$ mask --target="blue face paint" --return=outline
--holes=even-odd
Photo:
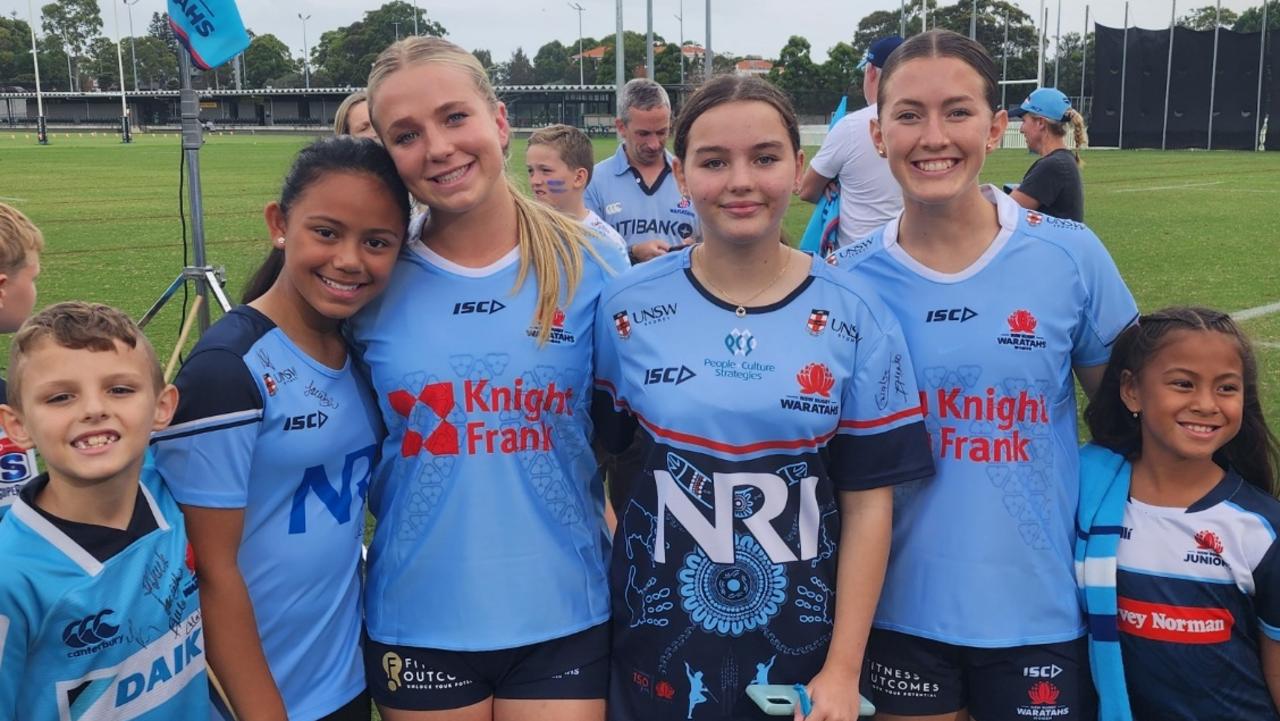
[[[565,181],[550,178],[546,180],[546,184],[548,191],[554,194],[562,194],[568,192],[568,189]]]

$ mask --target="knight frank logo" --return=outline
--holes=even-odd
[[[543,387],[526,387],[521,377],[509,385],[496,385],[487,380],[467,380],[460,383],[461,399],[456,398],[457,383],[449,382],[428,383],[416,392],[405,389],[393,391],[387,395],[388,404],[408,422],[401,446],[401,455],[406,458],[425,453],[435,456],[452,455],[467,454],[508,454],[530,451],[551,451],[553,446],[552,425],[546,421],[546,414],[573,416],[574,392],[572,388],[560,389],[554,381]],[[464,423],[450,418],[456,408],[466,414]]]

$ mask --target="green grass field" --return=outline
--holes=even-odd
[[[1280,222],[1280,154],[1220,152],[1089,151],[1086,155],[1087,221],[1102,236],[1144,311],[1175,303],[1198,303],[1234,312],[1280,301],[1280,244],[1273,233]],[[0,134],[0,200],[21,208],[44,230],[48,244],[39,285],[42,304],[74,298],[111,303],[139,316],[177,273],[183,261],[177,208],[180,149],[176,134],[141,135],[128,147],[112,135],[55,134],[49,147],[37,146],[30,135]],[[274,197],[294,151],[309,140],[303,136],[211,135],[200,154],[209,258],[227,269],[229,294],[234,298],[268,247],[261,215],[263,204]],[[1280,419],[1280,311],[1245,322],[1260,348],[1264,405],[1271,419]],[[1032,159],[1021,150],[995,152],[984,172],[984,180],[999,183],[1018,180]],[[164,356],[176,341],[180,304],[173,303],[148,330]],[[797,200],[788,213],[786,226],[791,237],[800,237],[812,207]],[[523,183],[523,141],[514,142],[512,168]],[[598,159],[615,151],[613,139],[596,140]]]

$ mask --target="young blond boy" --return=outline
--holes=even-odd
[[[107,306],[74,302],[57,304],[31,317],[18,331],[10,348],[8,405],[0,406],[0,421],[15,444],[37,448],[48,470],[25,486],[0,525],[0,689],[0,718],[33,721],[101,718],[146,720],[209,718],[209,701],[198,594],[182,515],[154,469],[143,467],[151,432],[166,427],[176,408],[177,389],[164,383],[152,346],[127,316]]]
[[[568,125],[556,124],[539,129],[530,136],[525,160],[534,198],[576,219],[592,231],[626,251],[626,243],[618,233],[584,204],[584,193],[591,179],[595,163],[591,141],[582,130]]]
[[[13,333],[30,314],[36,299],[35,281],[40,271],[39,256],[43,249],[43,238],[41,232],[23,213],[8,205],[0,203],[0,333]],[[0,518],[4,515],[16,498],[18,493],[35,475],[37,467],[34,451],[21,449],[0,430]],[[4,379],[0,377],[0,403],[5,403],[6,387]]]

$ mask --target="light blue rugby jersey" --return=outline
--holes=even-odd
[[[897,321],[879,299],[818,259],[810,261],[810,275],[799,288],[777,304],[749,309],[745,318],[707,292],[691,274],[687,249],[647,262],[608,286],[597,316],[597,390],[593,412],[603,444],[614,451],[634,438],[633,418],[643,430],[643,468],[622,501],[611,569],[614,650],[609,719],[757,718],[759,712],[743,692],[748,683],[807,683],[824,664],[833,623],[840,528],[838,492],[870,489],[928,477],[932,466],[915,377]],[[715,700],[691,691],[699,683]]]
[[[988,250],[966,270],[953,274],[938,273],[913,260],[897,243],[898,219],[828,259],[878,292],[900,320],[914,361],[939,472],[930,483],[900,487],[896,495],[893,548],[875,625],[960,646],[1000,647],[1061,642],[1082,636],[1085,628],[1076,593],[1073,566],[1074,516],[1078,493],[1077,413],[1071,367],[1106,364],[1115,337],[1136,319],[1137,307],[1104,246],[1084,225],[1024,209],[992,186],[984,186],[983,195],[996,205],[1001,229]]]
[[[590,443],[589,404],[593,325],[598,296],[611,271],[587,253],[582,278],[571,301],[560,305],[548,343],[540,347],[533,319],[537,288],[533,273],[514,294],[519,261],[517,248],[487,268],[469,269],[450,262],[414,240],[404,250],[385,293],[352,319],[351,334],[371,377],[388,431],[369,502],[378,522],[370,549],[366,597],[366,619],[368,635],[381,643],[464,651],[512,648],[562,637],[604,622],[609,616],[602,486]],[[597,238],[592,245],[611,269],[626,269],[626,260],[613,244]]]
[[[183,517],[157,474],[144,468],[139,502],[148,504],[157,527],[102,563],[20,497],[0,524],[0,634],[0,718],[27,721],[86,721],[202,719],[210,715],[205,650],[196,580],[188,564],[188,546]]]
[[[592,179],[584,194],[585,206],[618,231],[629,247],[638,243],[656,239],[664,240],[673,245],[680,244],[698,232],[698,222],[691,201],[681,194],[671,169],[672,156],[666,153],[666,166],[653,187],[646,187],[636,171],[632,169],[626,156],[624,143],[619,145],[615,154],[597,164],[593,172]]]
[[[361,616],[359,567],[366,495],[381,436],[381,423],[366,383],[354,372],[352,360],[341,370],[328,368],[297,348],[270,319],[248,306],[240,306],[211,327],[196,346],[176,380],[181,396],[173,425],[153,437],[156,461],[180,503],[198,507],[244,509],[244,530],[238,560],[252,602],[264,652],[291,719],[309,721],[332,713],[366,688],[360,648]]]

